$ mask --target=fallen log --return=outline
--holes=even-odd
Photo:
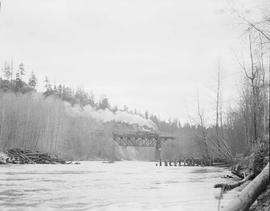
[[[269,170],[269,162],[264,168],[260,174],[241,191],[239,195],[235,197],[229,205],[223,209],[221,210],[226,211],[241,211],[248,210],[249,208],[257,198],[266,188],[269,183],[270,185]]]
[[[231,190],[243,184],[249,180],[253,179],[254,178],[254,174],[251,174],[245,177],[245,178],[241,180],[230,184],[224,183],[220,183],[215,185],[214,188],[222,188],[223,191],[226,191]]]
[[[32,159],[27,156],[23,154],[21,154],[21,157],[26,160],[29,162],[27,163],[34,164],[35,163]]]
[[[7,156],[7,158],[6,160],[0,163],[5,163],[24,164],[36,164],[34,163],[43,164],[54,164],[59,163],[63,164],[67,163],[64,160],[60,159],[56,156],[50,155],[46,153],[42,153],[37,151],[24,150],[18,149],[9,149],[4,152]]]
[[[224,163],[222,162],[223,163],[220,162],[218,163],[212,163],[212,166],[219,167],[229,167],[232,165],[228,163]]]
[[[246,178],[245,177],[245,175],[241,172],[234,169],[232,169],[231,172],[232,174],[242,179]]]

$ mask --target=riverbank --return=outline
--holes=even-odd
[[[254,147],[250,155],[239,159],[238,163],[232,168],[231,173],[241,179],[235,182],[215,184],[216,188],[220,187],[223,193],[225,193],[235,188],[237,188],[239,192],[234,200],[232,200],[231,205],[224,210],[238,210],[241,208],[245,207],[245,211],[247,209],[255,211],[266,211],[270,210],[270,192],[269,169],[269,141],[262,141]]]

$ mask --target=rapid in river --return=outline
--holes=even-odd
[[[78,165],[63,165],[59,164],[53,165],[6,165],[0,166],[0,210],[70,210],[74,211],[93,210],[184,210],[196,210],[218,211],[218,201],[215,197],[219,196],[220,190],[213,188],[214,184],[226,181],[222,177],[230,172],[226,169],[214,167],[158,167],[152,162],[125,161],[112,163],[106,163],[95,161],[85,161]],[[225,197],[221,201],[221,205],[226,204],[237,192],[231,191],[223,196]]]

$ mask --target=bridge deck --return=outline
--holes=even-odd
[[[138,133],[130,134],[118,134],[114,133],[113,136],[113,140],[119,144],[120,146],[124,146],[143,147],[160,147],[162,143],[163,143],[169,140],[173,140],[174,138],[175,137],[165,136],[160,136],[159,134],[155,133],[148,133],[136,132]]]

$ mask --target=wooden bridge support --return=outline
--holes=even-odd
[[[159,161],[161,158],[161,141],[158,139],[156,143],[155,150],[155,161]]]

